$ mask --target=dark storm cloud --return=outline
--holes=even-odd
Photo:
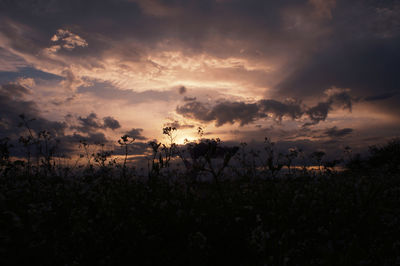
[[[255,66],[218,66],[209,69],[211,81],[227,81],[239,84],[243,92],[249,84],[257,88],[257,93],[265,88],[264,100],[249,102],[230,100],[219,101],[210,105],[186,96],[184,105],[176,107],[176,112],[183,116],[203,122],[213,122],[218,126],[235,123],[245,125],[269,117],[277,121],[287,118],[295,120],[305,120],[305,126],[314,125],[326,120],[330,113],[336,109],[352,110],[355,97],[388,112],[400,114],[399,101],[400,77],[398,73],[400,58],[400,6],[399,1],[286,0],[278,1],[252,0],[85,0],[20,0],[16,1],[0,0],[0,47],[5,46],[11,55],[8,60],[16,64],[0,74],[0,81],[10,81],[22,76],[39,77],[56,67],[54,78],[64,79],[63,86],[76,91],[76,95],[95,100],[120,101],[129,104],[175,101],[180,94],[186,95],[184,89],[158,91],[139,88],[120,89],[118,85],[126,82],[112,76],[104,78],[110,82],[103,86],[94,78],[87,77],[88,85],[91,81],[94,86],[80,86],[87,73],[125,72],[143,75],[148,81],[159,80],[157,75],[165,69],[150,59],[150,55],[166,51],[179,51],[183,57],[206,55],[219,60],[234,57],[256,62]],[[11,132],[18,120],[18,114],[23,111],[30,117],[38,118],[35,122],[46,128],[58,127],[61,134],[67,126],[61,122],[52,122],[39,117],[43,107],[24,99],[25,92],[17,89],[13,96],[5,87],[0,95],[0,122],[1,132]],[[72,141],[82,137],[106,142],[102,129],[119,129],[119,122],[111,117],[102,119],[95,114],[79,117],[75,136],[64,136]],[[324,91],[333,86],[352,89],[352,98],[346,90],[332,92],[324,99],[318,99]],[[149,75],[146,69],[130,67],[127,63],[150,63],[156,70]],[[332,129],[324,134],[338,137],[350,134],[349,129]],[[30,66],[30,73],[23,74],[20,64]],[[302,99],[309,104],[305,105],[298,101],[285,101],[286,98]],[[325,133],[303,131],[303,135],[321,134]],[[128,75],[128,83],[136,78]],[[72,70],[71,65],[77,66],[77,70]],[[259,64],[266,68],[258,69]]]
[[[103,126],[104,128],[108,128],[114,130],[120,128],[121,126],[119,122],[120,121],[118,121],[112,117],[108,116],[109,117],[104,117],[103,120],[104,125]]]
[[[260,108],[262,112],[267,113],[271,113],[277,118],[282,121],[282,117],[286,116],[292,118],[292,119],[296,119],[300,118],[303,114],[301,103],[293,101],[291,102],[281,102],[274,100],[269,99],[266,99],[259,101]]]
[[[399,91],[400,77],[396,71],[399,67],[400,57],[400,52],[397,48],[400,44],[400,38],[394,39],[364,40],[347,41],[350,43],[341,44],[339,38],[338,43],[333,44],[311,58],[304,62],[304,66],[296,71],[280,84],[277,86],[280,92],[285,92],[290,95],[312,95],[322,89],[327,88],[333,85],[340,87],[346,87],[351,88],[361,96],[379,91]]]
[[[73,144],[77,145],[82,141],[88,144],[105,144],[110,143],[110,142],[102,132],[91,132],[90,134],[84,135],[77,133],[75,133],[71,135],[67,135],[62,138],[62,141],[66,142],[66,144]]]
[[[21,85],[17,84],[5,84],[0,87],[0,138],[8,137],[13,145],[12,156],[25,156],[21,152],[22,147],[18,140],[19,136],[25,136],[30,135],[28,128],[30,129],[34,137],[37,138],[39,132],[46,130],[57,141],[57,154],[70,155],[75,154],[78,147],[79,141],[84,140],[89,144],[102,143],[106,144],[110,142],[103,133],[93,130],[83,135],[75,133],[67,136],[66,131],[69,127],[66,122],[51,121],[47,119],[43,118],[36,103],[22,99],[29,91]],[[99,128],[94,119],[93,115],[83,118],[88,128],[89,126]]]
[[[108,139],[107,139],[103,132],[92,132],[92,133],[84,134],[74,133],[70,135],[65,135],[59,136],[55,139],[58,140],[57,149],[56,151],[58,155],[69,157],[79,155],[80,152],[82,152],[82,147],[81,142],[92,146],[88,149],[95,153],[96,148],[93,146],[100,145],[110,145],[114,142]]]
[[[50,45],[50,38],[61,28],[67,28],[87,40],[90,49],[78,49],[73,53],[64,53],[74,57],[84,56],[91,57],[100,56],[112,47],[114,55],[136,61],[143,57],[161,42],[169,39],[170,48],[181,49],[185,54],[206,52],[222,58],[232,56],[245,56],[268,59],[278,56],[285,56],[290,48],[303,56],[301,60],[290,61],[282,68],[289,73],[275,88],[276,95],[297,98],[301,95],[310,96],[334,85],[340,87],[349,87],[361,97],[377,90],[391,91],[398,90],[399,78],[396,71],[399,65],[399,22],[400,6],[398,1],[338,1],[328,5],[323,5],[323,1],[302,1],[298,0],[272,1],[253,0],[249,1],[214,1],[210,0],[198,1],[125,0],[113,1],[109,0],[89,1],[76,0],[70,1],[52,0],[36,2],[27,0],[15,1],[2,0],[0,4],[4,20],[0,29],[10,42],[10,47],[34,55]],[[132,38],[141,45],[127,49],[121,44]],[[237,46],[225,46],[225,40],[234,40],[241,44]],[[220,39],[221,45],[210,45],[210,41],[216,38]],[[295,10],[286,17],[282,15],[284,11],[291,8]],[[319,20],[321,15],[326,15],[326,20]],[[313,47],[312,52],[303,47]],[[300,20],[291,22],[298,15]],[[312,36],[320,31],[325,34]],[[313,18],[315,11],[320,15]],[[87,64],[95,64],[90,59]],[[24,25],[30,25],[25,31]]]
[[[24,67],[28,64],[23,59],[16,55],[7,51],[7,50],[1,47],[0,48],[0,82],[5,82],[1,80],[1,74],[3,71],[6,72],[13,72],[18,70],[18,68]]]
[[[328,102],[321,102],[317,104],[317,105],[310,108],[306,111],[307,114],[310,118],[312,122],[311,123],[307,123],[305,124],[306,126],[316,124],[320,122],[320,121],[324,121],[327,118],[328,114],[328,113],[331,109],[331,104]]]
[[[88,132],[94,131],[102,128],[102,127],[96,113],[90,113],[87,117],[83,117],[79,116],[78,119],[80,126],[76,127],[79,131],[87,133]]]
[[[338,137],[342,137],[346,136],[350,134],[354,131],[352,128],[348,128],[338,129],[335,125],[334,127],[326,129],[324,132],[324,134],[330,137],[336,138]]]
[[[168,123],[167,123],[163,126],[175,128],[177,129],[181,129],[194,128],[195,126],[196,125],[182,123],[176,120],[175,121]]]
[[[66,124],[62,122],[55,122],[42,118],[37,105],[32,101],[26,101],[23,97],[29,94],[29,90],[21,85],[9,83],[0,86],[0,137],[8,137],[17,136],[26,131],[25,126],[21,127],[20,124],[22,121],[21,115],[23,114],[26,121],[29,121],[28,126],[33,130],[37,132],[44,130],[50,131],[55,135],[62,135],[66,127]],[[34,119],[33,122],[29,120]]]
[[[189,102],[182,106],[178,106],[176,110],[178,114],[180,114],[186,117],[198,120],[204,122],[208,122],[215,121],[217,126],[221,126],[227,123],[234,124],[232,123],[239,122],[241,126],[248,124],[254,121],[258,117],[259,109],[258,105],[250,102],[250,104],[242,102],[229,102],[227,101],[218,103],[212,107],[207,106],[201,102],[193,101]]]
[[[198,120],[205,122],[209,122],[215,120],[215,116],[214,118],[210,113],[210,107],[200,102],[196,101],[192,101],[187,103],[182,106],[177,106],[176,110],[178,114],[180,114],[186,117]]]
[[[186,102],[190,101],[194,101],[198,98],[194,97],[189,97],[185,96],[183,100]]]
[[[336,107],[345,109],[352,110],[352,103],[354,100],[350,95],[348,91],[346,90],[336,88],[332,88],[324,92],[329,96],[326,101],[320,102],[316,105],[312,107],[306,109],[305,113],[308,115],[311,120],[311,122],[303,124],[305,126],[314,125],[319,123],[321,121],[325,121],[328,115],[328,113]]]
[[[92,133],[102,129],[109,129],[113,130],[117,129],[121,127],[119,121],[118,121],[112,117],[108,116],[103,118],[102,120],[98,118],[97,114],[95,113],[90,113],[89,115],[85,117],[79,116],[77,117],[77,121],[79,125],[74,125],[70,128],[75,129],[83,133]],[[72,115],[68,115],[67,118],[72,119],[73,121],[73,119]]]
[[[285,32],[280,13],[286,6],[304,5],[304,1],[297,0],[285,1],[265,1],[261,0],[243,1],[220,1],[208,0],[170,1],[152,0],[148,1],[108,0],[89,1],[77,0],[70,1],[52,0],[36,2],[27,0],[15,1],[4,1],[0,2],[1,12],[9,24],[1,30],[6,32],[9,39],[14,40],[11,45],[16,49],[34,54],[40,50],[49,47],[49,39],[60,29],[69,29],[85,39],[89,45],[90,49],[78,49],[76,53],[62,52],[71,56],[89,55],[93,56],[100,55],[111,46],[117,47],[114,52],[135,60],[143,56],[147,49],[125,49],[117,43],[134,38],[135,42],[144,45],[148,48],[154,48],[159,41],[168,40],[176,48],[180,46],[185,53],[201,52],[203,51],[223,57],[227,57],[240,54],[241,48],[251,48],[246,53],[256,56],[261,53],[253,50],[262,49],[274,54],[281,45],[282,36],[288,36]],[[222,45],[211,45],[209,40],[220,35],[224,39],[240,40],[247,44],[241,47],[229,47]],[[12,29],[14,20],[21,25],[29,25],[31,34],[20,35],[21,30]],[[263,44],[263,40],[269,40],[268,45]]]
[[[385,100],[389,99],[397,95],[399,93],[395,92],[390,92],[386,93],[378,94],[371,96],[365,97],[364,100],[368,102],[378,101]]]
[[[151,148],[149,144],[148,143],[140,142],[134,142],[128,146],[128,155],[141,155],[143,156],[148,154],[151,153]],[[115,155],[125,155],[125,151],[124,147],[120,147],[116,146],[113,151],[112,154]],[[129,157],[128,160],[130,160]]]
[[[268,117],[268,113],[281,119],[286,114],[292,114],[293,106],[290,106],[287,111],[283,108],[288,107],[284,103],[280,103],[273,100],[262,100],[256,103],[234,102],[229,102],[227,101],[218,103],[211,107],[196,101],[192,101],[176,108],[177,113],[185,117],[194,119],[203,122],[215,122],[216,126],[221,126],[228,123],[233,125],[236,121],[242,126],[254,122],[256,119]],[[275,109],[272,107],[278,107]]]
[[[31,27],[21,24],[19,21],[15,22],[7,18],[7,16],[2,16],[0,19],[0,31],[3,36],[7,38],[8,42],[7,44],[7,48],[11,48],[19,52],[25,53],[33,55],[39,53],[42,48],[46,47],[47,42],[48,38],[45,32],[39,30],[33,29],[33,31]]]
[[[5,84],[0,87],[0,138],[8,137],[13,145],[12,156],[25,156],[21,152],[22,147],[18,140],[19,136],[26,136],[30,135],[28,128],[32,131],[33,137],[37,139],[39,132],[46,130],[54,140],[57,140],[57,155],[69,155],[76,154],[79,143],[82,140],[89,144],[109,144],[113,142],[107,139],[103,132],[99,132],[100,129],[108,128],[115,129],[118,122],[111,117],[105,117],[103,125],[99,124],[99,120],[95,114],[91,114],[86,117],[79,117],[81,125],[78,130],[85,134],[75,133],[71,135],[65,134],[70,127],[67,122],[50,121],[42,116],[36,103],[24,100],[23,97],[30,92],[20,84]]]
[[[177,106],[176,112],[185,117],[190,118],[204,122],[215,122],[216,126],[221,126],[228,123],[233,124],[237,122],[242,126],[253,122],[258,119],[271,117],[280,122],[284,116],[294,120],[299,119],[306,115],[311,121],[304,124],[304,126],[308,126],[317,124],[321,121],[325,121],[330,111],[339,108],[347,109],[351,112],[353,99],[347,90],[332,88],[325,92],[328,96],[326,100],[318,103],[317,105],[310,107],[302,104],[301,101],[291,100],[283,102],[271,99],[263,99],[254,103],[236,102],[231,102],[227,101],[219,102],[212,106],[196,101],[191,101],[186,103],[182,106]]]
[[[181,94],[181,95],[186,93],[187,92],[187,88],[183,86],[182,85],[179,89],[179,94]]]
[[[400,65],[400,50],[396,47],[400,46],[400,1],[338,1],[329,26],[331,33],[324,37],[322,45],[303,60],[298,61],[292,71],[275,88],[277,96],[285,95],[292,97],[308,97],[312,98],[321,91],[332,86],[351,88],[354,95],[367,101],[383,100],[372,104],[383,106],[388,112],[400,113],[400,108],[394,103],[400,99],[393,100],[400,90],[400,76],[398,72]],[[393,94],[392,101],[383,102],[389,100]]]
[[[19,84],[11,83],[6,83],[8,84],[1,85],[1,91],[3,95],[6,95],[11,98],[21,98],[26,95],[31,94],[31,93],[28,89],[23,86]]]
[[[148,139],[146,137],[142,135],[143,129],[141,128],[133,128],[127,132],[125,133],[130,137],[135,138],[137,140],[144,140]]]
[[[22,67],[20,68],[19,68],[15,71],[0,71],[0,81],[3,85],[4,84],[8,82],[13,81],[19,77],[32,78],[47,80],[60,81],[64,79],[61,76],[55,75],[47,72],[41,71],[31,67]]]
[[[221,102],[214,106],[209,114],[209,118],[216,121],[216,126],[221,126],[224,124],[228,123],[232,124],[237,121],[242,126],[253,122],[257,115],[258,111],[258,106],[255,104],[250,103],[250,104],[242,102]]]
[[[321,23],[320,21],[301,21],[295,25],[289,24],[281,17],[284,10],[290,8],[298,8],[298,13],[292,15],[293,19],[298,15],[304,15],[299,19],[311,19],[314,9],[320,7],[310,4],[310,2],[324,2],[297,0],[271,1],[258,0],[240,1],[189,0],[185,1],[139,0],[121,0],[117,1],[105,0],[80,0],[64,1],[60,0],[34,1],[27,0],[13,1],[2,0],[0,4],[3,16],[33,27],[39,32],[48,36],[43,43],[38,42],[42,48],[47,47],[49,38],[62,27],[72,28],[80,35],[87,39],[91,49],[86,49],[85,53],[96,53],[110,47],[100,40],[106,39],[111,42],[116,39],[121,40],[128,39],[134,36],[136,41],[153,46],[159,41],[165,39],[174,40],[176,45],[184,44],[186,52],[206,50],[210,53],[217,53],[221,56],[225,56],[240,53],[240,48],[233,51],[225,46],[208,45],[209,39],[215,36],[220,36],[242,41],[253,47],[264,48],[257,52],[248,52],[255,55],[266,52],[275,53],[287,53],[287,40],[293,41],[294,47],[307,39],[309,35],[313,35],[313,31],[309,31],[305,34],[297,28],[302,22],[305,28],[310,25]],[[324,24],[333,34],[328,36],[324,35],[325,40],[334,42],[329,48],[328,58],[334,55],[329,51],[344,39],[339,36],[345,36],[345,40],[350,39],[355,31],[362,36],[381,36],[374,33],[382,33],[381,27],[389,32],[385,36],[395,36],[398,31],[398,8],[389,2],[375,1],[361,1],[357,0],[347,3],[343,1],[331,6],[332,10],[323,11],[330,14],[330,21]],[[39,40],[38,36],[29,36],[25,39]],[[127,54],[133,53],[128,48],[121,52]],[[341,56],[345,47],[338,47]],[[314,57],[327,54],[323,51]],[[91,43],[90,38],[98,40]],[[327,86],[335,85],[342,85],[332,83]],[[143,52],[133,51],[134,54]],[[358,20],[351,19],[357,16]],[[309,12],[304,14],[300,12]]]

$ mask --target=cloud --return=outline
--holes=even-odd
[[[83,117],[79,116],[78,119],[80,126],[74,127],[72,128],[79,130],[80,132],[87,133],[100,129],[103,127],[97,116],[98,115],[94,113],[90,113],[87,117]]]
[[[305,126],[314,125],[326,119],[329,112],[335,108],[342,108],[351,111],[353,98],[349,94],[349,90],[332,87],[324,92],[328,96],[326,100],[312,107],[308,107],[299,101],[293,100],[287,100],[283,102],[271,99],[263,99],[253,103],[239,102],[230,102],[228,101],[218,102],[213,106],[196,101],[191,101],[186,103],[182,106],[177,106],[176,112],[184,117],[194,119],[203,122],[208,122],[215,121],[216,126],[221,126],[225,124],[233,124],[237,122],[242,126],[255,122],[258,119],[271,117],[278,121],[282,121],[283,117],[287,117],[293,120],[301,119],[306,114],[312,122],[305,123]]]
[[[388,92],[386,93],[376,94],[372,96],[365,97],[364,100],[368,102],[378,101],[385,100],[389,99],[397,95],[399,93],[395,92]]]
[[[110,116],[106,117],[104,117],[103,120],[104,124],[103,126],[104,128],[108,128],[113,130],[117,129],[121,127],[120,123],[117,120]]]
[[[113,130],[117,129],[121,127],[119,121],[118,121],[112,117],[109,116],[105,117],[101,120],[98,118],[97,114],[92,112],[87,116],[86,117],[78,116],[75,121],[75,119],[71,114],[67,115],[66,118],[70,125],[71,129],[75,129],[83,133],[92,133],[102,129],[109,129]],[[77,126],[76,124],[77,121]]]
[[[73,33],[68,30],[62,29],[58,29],[56,33],[51,39],[52,42],[57,44],[52,45],[49,49],[49,52],[54,53],[58,51],[62,48],[66,49],[67,50],[72,50],[77,47],[87,47],[88,43],[82,38],[78,35]]]
[[[209,122],[215,120],[215,116],[214,118],[210,113],[211,111],[209,107],[202,103],[197,101],[193,101],[187,103],[182,106],[177,106],[176,111],[177,113],[182,115],[186,117],[198,120],[205,122]]]
[[[209,114],[209,118],[211,118],[216,121],[216,126],[221,126],[227,123],[232,124],[236,122],[239,122],[241,126],[254,122],[257,116],[258,108],[257,104],[252,103],[236,102],[229,102],[225,101],[227,102],[222,102],[215,105]]]
[[[181,94],[181,95],[187,92],[187,91],[186,87],[182,86],[179,88],[179,94]]]
[[[352,102],[355,100],[349,95],[350,89],[345,89],[333,87],[331,87],[325,91],[325,94],[329,97],[327,101],[328,102],[333,105],[336,105],[343,108],[343,109],[347,109],[352,112]]]
[[[27,63],[23,59],[16,55],[0,47],[0,71],[7,71],[14,72],[19,70],[17,69],[27,66]]]
[[[335,8],[336,4],[336,0],[309,0],[309,3],[313,5],[315,9],[315,15],[321,18],[333,19],[332,18],[332,10]]]
[[[75,0],[69,1],[56,0],[44,1],[19,0],[15,1],[0,1],[0,66],[0,83],[15,81],[22,76],[35,79],[36,85],[31,94],[23,94],[14,99],[16,111],[26,102],[27,111],[53,119],[69,112],[75,112],[76,126],[81,126],[77,116],[87,119],[88,106],[96,107],[102,105],[114,116],[115,106],[123,108],[126,122],[131,110],[145,106],[147,117],[135,116],[137,120],[157,117],[154,126],[173,112],[179,99],[184,101],[176,110],[180,115],[199,121],[221,125],[236,123],[243,126],[259,120],[272,119],[276,121],[294,120],[302,124],[316,124],[326,120],[335,109],[351,110],[356,99],[363,99],[363,114],[356,108],[353,120],[374,110],[399,117],[399,89],[400,79],[398,73],[400,58],[399,4],[395,1],[365,1],[303,0],[267,1],[262,0],[240,1],[222,1],[102,0],[96,2]],[[330,91],[321,99],[322,93],[333,85],[342,88],[351,88],[351,98],[348,91]],[[183,84],[191,90],[192,98],[178,88]],[[106,123],[101,116],[93,120],[101,127]],[[41,86],[41,79],[52,79],[45,86]],[[151,119],[142,126],[149,132]],[[91,131],[104,130],[93,127]],[[71,102],[71,93],[75,96]],[[288,126],[296,124],[290,121]],[[91,133],[77,132],[83,135]]]
[[[11,98],[18,98],[20,99],[27,95],[31,94],[31,91],[25,87],[17,83],[9,83],[1,85],[1,91],[2,95],[7,96]]]
[[[334,138],[338,138],[346,136],[350,134],[354,131],[352,128],[348,128],[338,129],[335,125],[334,127],[326,129],[324,132],[324,134],[330,137]]]
[[[384,6],[375,8],[377,15],[373,22],[374,29],[376,30],[378,36],[382,38],[390,38],[396,36],[400,31],[400,3],[392,3],[392,6]]]
[[[36,103],[25,99],[30,93],[30,91],[22,85],[10,83],[12,84],[5,84],[0,86],[0,137],[9,137],[14,138],[26,132],[26,128],[20,126],[20,122],[22,122],[21,115],[24,115],[25,120],[29,121],[28,125],[35,133],[43,130],[47,130],[55,136],[63,135],[65,130],[67,127],[66,123],[62,122],[53,121],[43,118]]]
[[[166,102],[171,101],[175,99],[173,92],[175,92],[175,96],[177,91],[167,90],[162,91],[152,90],[148,90],[140,92],[135,91],[130,89],[121,89],[107,82],[105,83],[99,82],[95,82],[90,86],[82,86],[77,89],[77,94],[87,94],[100,99],[104,100],[121,101],[127,104],[135,104],[147,102],[155,102],[159,101]]]
[[[82,134],[75,133],[72,135],[70,135],[64,136],[63,140],[69,140],[67,139],[71,140],[66,142],[72,144],[72,143],[77,144],[80,142],[78,141],[84,141],[88,144],[107,144],[111,142],[106,138],[106,137],[104,133],[100,132],[90,132],[89,134],[85,135],[80,135]]]
[[[293,110],[298,109],[293,106],[289,106],[274,100],[262,100],[255,103],[235,102],[223,101],[225,102],[220,102],[211,107],[200,102],[194,101],[188,102],[182,106],[176,107],[176,112],[184,117],[194,119],[203,122],[210,122],[215,121],[216,126],[221,126],[225,124],[233,124],[237,122],[242,126],[251,123],[260,118],[268,117],[269,114],[280,119],[285,115],[289,114],[290,116],[298,114],[293,114]]]
[[[125,0],[125,1],[137,3],[145,14],[152,16],[159,17],[165,17],[174,16],[178,15],[181,10],[179,7],[170,6],[162,1],[156,0]]]
[[[349,93],[349,89],[342,89],[333,87],[325,91],[325,93],[328,97],[327,101],[320,102],[316,105],[307,109],[306,114],[308,115],[312,122],[306,123],[303,125],[306,126],[318,124],[321,121],[325,121],[328,115],[329,111],[336,107],[347,109],[350,111],[352,110],[352,103],[354,100]]]
[[[78,87],[86,84],[83,80],[75,75],[74,72],[69,69],[64,69],[61,73],[62,76],[63,74],[64,80],[61,81],[60,85],[66,89],[70,91],[76,91],[76,90]]]
[[[198,98],[194,97],[189,97],[185,96],[183,100],[186,102],[189,101],[194,101]]]
[[[127,132],[126,131],[126,135],[130,136],[131,137],[136,139],[137,140],[146,140],[147,138],[142,135],[143,129],[141,128],[133,128]]]
[[[279,120],[281,120],[285,116],[289,117],[293,119],[297,119],[301,117],[302,116],[304,112],[302,109],[301,102],[292,101],[280,102],[275,100],[269,99],[264,99],[259,101],[259,104],[261,112],[268,114],[272,114],[273,116]]]
[[[112,1],[101,0],[95,6],[88,2],[68,3],[58,0],[41,2],[34,5],[28,0],[7,4],[5,35],[10,48],[36,67],[50,71],[58,75],[68,67],[78,79],[85,77],[106,81],[116,81],[121,88],[139,90],[147,84],[159,89],[174,81],[181,84],[185,79],[192,83],[209,81],[213,85],[219,80],[230,80],[235,79],[235,83],[250,85],[260,87],[272,84],[272,75],[268,74],[276,65],[280,65],[279,58],[287,56],[287,41],[284,30],[279,34],[280,9],[285,9],[285,3],[268,3],[258,0],[249,3],[238,1],[228,1],[222,2],[208,1],[201,3],[192,0],[183,2],[150,0]],[[181,53],[179,57],[165,58],[161,55]],[[51,18],[51,25],[39,22]],[[76,49],[87,47],[90,42],[90,49]],[[47,49],[49,53],[40,53]],[[48,39],[52,40],[49,48]],[[300,45],[292,43],[295,48]],[[6,28],[16,28],[12,30]]]
[[[0,72],[0,82],[3,84],[16,81],[19,82],[19,80],[24,79],[37,79],[45,81],[61,82],[64,79],[60,76],[38,70],[31,67],[21,67],[23,68],[18,68],[17,71],[11,71],[13,72],[8,71]]]
[[[175,120],[175,121],[168,123],[167,123],[163,126],[168,127],[170,127],[178,129],[182,129],[193,128],[195,127],[195,125],[183,123],[178,121],[179,120]]]
[[[149,143],[141,142],[135,142],[131,144],[129,144],[128,149],[128,155],[139,155],[144,156],[151,153],[152,152],[151,149],[150,145],[147,144]],[[113,150],[113,155],[125,155],[125,147],[117,146],[115,146]],[[128,160],[133,160],[129,158],[128,158]]]
[[[362,98],[366,95],[373,95],[378,93],[391,93],[399,91],[400,78],[394,69],[398,69],[400,60],[400,53],[397,48],[400,44],[400,37],[393,37],[389,39],[382,39],[370,36],[361,29],[355,29],[351,32],[345,32],[347,29],[337,29],[330,44],[314,53],[306,60],[297,62],[296,69],[288,73],[287,77],[276,85],[274,96],[278,97],[283,95],[289,97],[297,97],[312,98],[323,90],[334,85],[344,88],[351,88],[354,95]],[[362,32],[363,36],[355,38],[354,35]],[[393,111],[398,109],[392,106]]]
[[[321,102],[317,104],[317,105],[310,108],[306,111],[307,115],[308,115],[312,122],[304,124],[305,126],[314,125],[320,122],[320,121],[324,121],[327,117],[329,112],[331,109],[331,103],[329,102]]]
[[[37,136],[40,131],[47,130],[53,138],[57,141],[57,155],[63,154],[68,155],[75,154],[80,140],[84,140],[88,143],[93,144],[99,143],[110,144],[112,143],[101,130],[109,128],[113,130],[118,128],[119,122],[111,117],[104,117],[102,122],[94,112],[85,117],[79,117],[76,119],[71,115],[67,116],[65,121],[54,121],[44,118],[42,113],[36,103],[25,98],[31,95],[31,91],[22,85],[13,83],[0,85],[0,138],[9,137],[13,145],[12,156],[22,156],[20,143],[18,143],[19,136],[26,136],[28,133],[27,126],[31,130],[34,136]],[[77,129],[78,133],[67,134],[72,129]],[[78,125],[71,124],[74,120]],[[21,123],[24,119],[27,123]]]

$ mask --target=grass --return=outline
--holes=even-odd
[[[370,157],[366,159],[355,158],[347,162],[346,171],[337,172],[333,170],[301,171],[289,166],[289,173],[277,175],[285,163],[273,153],[270,141],[266,155],[258,155],[265,164],[256,167],[247,161],[239,148],[222,146],[220,140],[204,140],[198,143],[188,143],[185,153],[175,145],[151,144],[154,156],[150,157],[148,175],[140,175],[126,164],[107,163],[108,154],[93,154],[99,162],[96,167],[89,162],[85,167],[73,170],[56,166],[53,157],[43,152],[36,165],[32,162],[10,160],[7,140],[2,140],[2,150],[0,184],[0,265],[124,265],[128,264],[147,265],[395,265],[400,263],[400,207],[399,140],[394,140],[383,147],[372,147]],[[181,172],[171,169],[170,162],[174,157],[183,161]],[[129,138],[124,136],[120,142],[127,155]],[[209,175],[212,181],[201,181],[199,176]],[[239,164],[233,164],[234,158],[241,160]],[[322,164],[321,154],[317,154],[319,163]],[[293,150],[290,159],[293,166]]]

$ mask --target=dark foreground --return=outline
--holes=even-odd
[[[160,173],[148,179],[136,177],[117,169],[88,169],[75,176],[51,172],[34,174],[16,165],[3,169],[0,181],[0,265],[395,265],[400,263],[400,179],[398,158],[383,159],[376,155],[367,161],[353,162],[346,171],[340,173],[329,171],[297,173],[276,177],[245,176],[232,178],[225,176],[216,183],[195,181],[190,174],[174,174],[174,179]],[[397,154],[396,146],[392,157]]]

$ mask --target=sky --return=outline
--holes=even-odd
[[[288,0],[274,1],[252,0],[19,0],[0,0],[0,137],[16,137],[23,133],[18,115],[23,114],[35,130],[49,130],[63,141],[65,151],[72,150],[71,145],[81,139],[112,144],[122,135],[128,134],[136,138],[137,154],[146,149],[146,142],[153,139],[163,140],[162,128],[166,126],[177,127],[176,143],[197,139],[197,128],[202,127],[207,138],[218,137],[227,142],[261,143],[266,136],[286,147],[299,147],[310,150],[317,149],[339,153],[346,146],[361,150],[373,144],[382,143],[400,135],[400,0]]]

